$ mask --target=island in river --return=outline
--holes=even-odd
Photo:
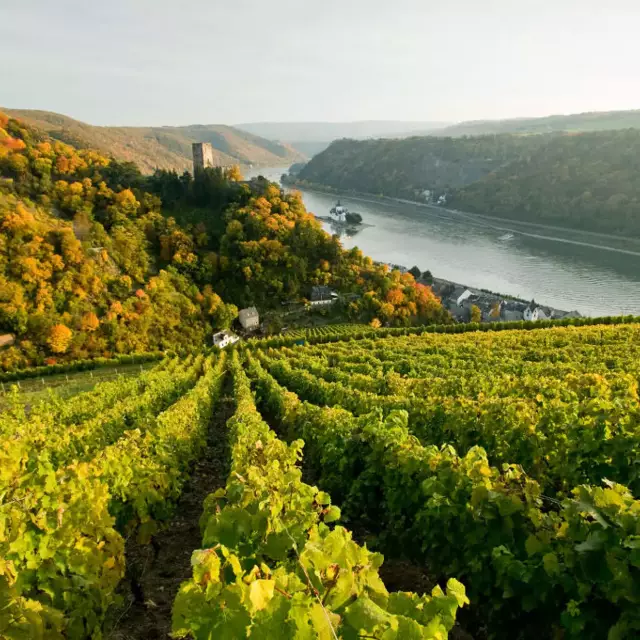
[[[332,234],[343,235],[351,237],[357,233],[361,228],[373,226],[363,222],[362,216],[358,213],[352,212],[339,201],[329,210],[329,216],[313,214],[317,219],[324,223],[329,225]]]

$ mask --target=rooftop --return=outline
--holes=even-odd
[[[330,287],[326,286],[317,285],[312,287],[311,292],[311,300],[319,300],[328,299],[332,297],[334,293]]]

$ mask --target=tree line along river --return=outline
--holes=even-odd
[[[434,276],[471,286],[529,299],[564,310],[577,310],[586,315],[640,314],[640,241],[459,213],[443,209],[390,201],[341,196],[340,200],[350,210],[361,214],[367,225],[351,236],[342,233],[342,244],[348,248],[357,246],[373,259],[431,271]],[[338,197],[316,191],[300,190],[307,210],[319,216],[326,216]],[[285,167],[253,169],[247,176],[262,175],[278,183]],[[334,232],[329,223],[322,222],[327,232]]]

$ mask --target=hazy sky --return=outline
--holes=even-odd
[[[250,121],[341,121],[374,119],[457,121],[599,110],[640,108],[640,0],[110,0],[103,2],[91,0],[0,0],[0,105],[58,111],[95,124],[141,124],[238,123]]]

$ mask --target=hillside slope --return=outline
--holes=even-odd
[[[148,177],[140,174],[133,165],[120,163],[93,150],[80,150],[59,141],[52,141],[42,132],[0,112],[0,334],[6,339],[0,351],[0,369],[11,370],[58,361],[102,357],[136,352],[191,349],[209,343],[214,330],[228,328],[242,307],[257,306],[262,316],[285,300],[306,298],[314,285],[325,285],[356,296],[342,311],[350,320],[405,325],[448,321],[448,315],[430,289],[407,275],[376,264],[357,250],[344,250],[338,239],[325,233],[316,218],[307,213],[299,194],[285,194],[279,186],[262,179],[237,183],[234,172],[212,167],[194,177],[160,170]]]
[[[525,156],[454,193],[450,203],[456,208],[508,218],[602,232],[640,237],[640,130],[629,129],[545,137],[545,143],[529,155]]]
[[[79,148],[96,149],[112,156],[119,160],[135,162],[144,173],[151,173],[155,168],[172,169],[180,172],[192,169],[192,155],[191,146],[193,142],[210,142],[214,148],[214,160],[221,165],[241,164],[284,165],[303,159],[303,155],[287,146],[226,125],[193,125],[178,127],[112,127],[94,126],[63,115],[45,111],[13,109],[6,109],[5,112],[47,132],[48,136]]]
[[[579,132],[633,128],[640,128],[640,110],[629,110],[627,111],[591,112],[566,115],[556,115],[534,118],[520,118],[501,120],[467,121],[444,128],[437,135],[455,136],[508,133],[531,134],[548,133],[561,131],[570,132]],[[425,128],[420,131],[421,135],[425,135],[429,132]]]
[[[400,140],[396,139],[367,140],[363,141],[342,140],[332,143],[328,149],[313,158],[298,175],[301,180],[329,186],[339,190],[350,190],[406,198],[419,198],[425,189],[444,190],[469,184],[523,155],[528,154],[541,141],[537,138],[519,137],[505,135],[462,139],[427,137],[414,137]]]

